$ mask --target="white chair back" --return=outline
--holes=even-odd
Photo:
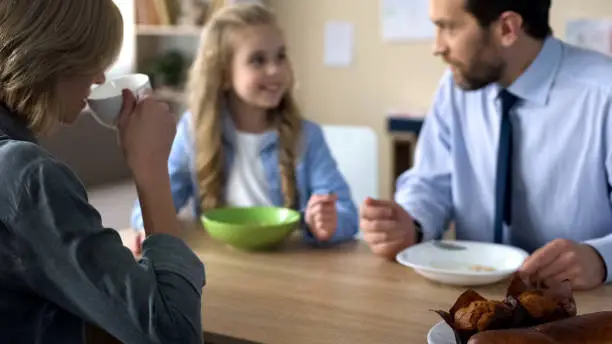
[[[362,126],[326,125],[321,127],[332,154],[335,159],[339,169],[345,178],[351,190],[355,204],[359,208],[363,201],[368,197],[378,198],[379,194],[378,185],[379,181],[378,160],[378,145],[376,133],[370,127]]]

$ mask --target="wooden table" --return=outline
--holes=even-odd
[[[353,242],[331,248],[321,249],[306,246],[297,238],[290,240],[282,250],[264,253],[243,252],[215,242],[199,227],[189,224],[184,233],[184,238],[205,263],[208,281],[203,293],[203,326],[206,331],[262,343],[402,343],[425,343],[427,331],[441,319],[428,309],[448,309],[465,289],[429,282],[404,266],[374,256],[363,242]],[[576,293],[577,304],[580,313],[612,309],[612,287],[603,287],[593,291]],[[487,298],[503,298],[507,282],[475,289]]]

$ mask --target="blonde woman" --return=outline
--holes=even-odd
[[[190,198],[194,198],[194,212],[196,216],[209,209],[225,206],[283,206],[300,210],[303,215],[304,239],[311,243],[328,245],[352,239],[358,230],[356,208],[351,199],[351,193],[332,156],[319,126],[302,118],[291,95],[293,77],[282,32],[270,11],[261,5],[241,4],[222,8],[211,17],[203,33],[201,46],[190,75],[190,111],[182,117],[169,159],[169,168],[175,208],[180,211]],[[132,214],[132,226],[137,229],[146,228],[138,202]]]
[[[118,55],[122,42],[122,18],[112,0],[20,0],[0,2],[0,336],[2,343],[84,343],[85,324],[92,324],[124,343],[202,343],[200,306],[204,272],[202,264],[190,249],[176,236],[179,226],[173,209],[167,169],[167,159],[175,132],[175,122],[167,106],[148,97],[137,101],[129,91],[124,90],[124,101],[118,128],[120,142],[137,184],[148,235],[144,243],[144,259],[138,262],[122,243],[116,231],[103,227],[98,212],[88,204],[85,190],[73,172],[38,145],[36,137],[60,124],[72,124],[83,109],[92,84],[104,83],[104,72]]]

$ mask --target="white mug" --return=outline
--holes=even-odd
[[[115,130],[123,102],[122,89],[128,89],[133,92],[136,97],[142,96],[144,92],[151,89],[150,81],[148,76],[144,74],[129,74],[107,80],[104,84],[92,86],[91,93],[87,100],[88,105],[94,118],[101,124]]]

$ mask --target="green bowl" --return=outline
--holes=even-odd
[[[204,228],[212,238],[236,248],[247,250],[265,250],[274,248],[280,245],[285,239],[298,225],[301,217],[300,213],[292,209],[276,207],[233,207],[229,208],[221,208],[209,211],[203,214],[201,218]]]

